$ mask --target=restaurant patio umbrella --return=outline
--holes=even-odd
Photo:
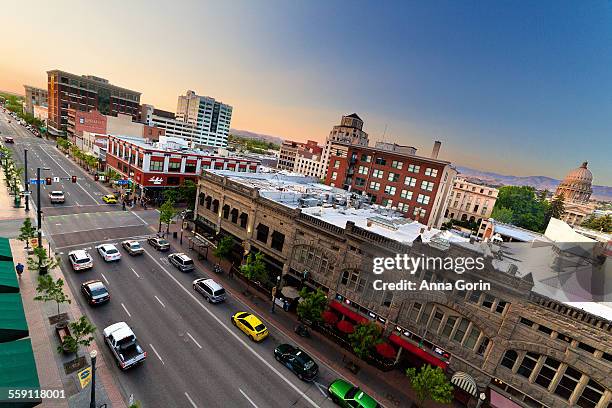
[[[346,320],[342,320],[338,322],[337,326],[336,326],[339,331],[346,334],[349,334],[354,332],[354,328],[353,324],[352,324]]]
[[[299,296],[299,292],[296,287],[288,286],[284,286],[281,290],[281,294],[287,298],[292,299],[298,298]]]
[[[384,342],[377,344],[376,347],[375,346],[377,353],[381,356],[388,359],[393,359],[396,357],[397,353],[395,349],[390,344],[386,342]]]
[[[337,322],[338,322],[338,316],[334,313],[328,310],[326,311],[324,311],[321,316],[325,322],[325,323],[333,325],[334,324]]]

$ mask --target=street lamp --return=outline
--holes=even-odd
[[[29,213],[29,198],[28,194],[29,190],[28,169],[28,150],[24,148],[24,173],[25,193],[26,191],[25,198],[25,211]]]
[[[97,354],[97,350],[91,350],[90,353],[92,372],[91,391],[90,408],[96,408],[95,389],[95,374],[96,370],[95,366]]]
[[[480,407],[482,404],[486,399],[486,394],[484,392],[480,392],[478,401],[477,402],[476,408],[480,408]]]
[[[37,167],[37,226],[38,232],[37,236],[38,240],[38,246],[42,248],[42,220],[41,199],[40,185],[41,183],[41,170],[47,171],[51,168],[45,168]],[[39,256],[38,260],[39,274],[41,270],[42,260]]]
[[[277,284],[272,289],[272,305],[271,312],[274,313],[275,311],[275,301],[277,297],[278,296],[276,296],[280,286],[281,277],[279,274],[277,277]]]

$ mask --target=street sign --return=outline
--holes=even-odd
[[[19,193],[23,196],[27,196],[31,195],[31,192],[29,191],[22,191]]]
[[[129,184],[129,181],[127,180],[119,179],[121,180],[117,180],[116,183],[120,185],[125,185]]]
[[[39,179],[41,180],[36,179],[32,178],[34,179],[30,179],[30,183],[31,185],[35,185],[39,183],[37,182],[40,181],[40,184],[46,184],[46,183],[45,179]]]
[[[57,182],[56,183],[60,182],[60,177],[53,177],[53,182]]]
[[[92,371],[91,367],[86,367],[86,368],[78,372],[77,376],[78,376],[80,383],[81,387],[84,388],[91,382],[92,372]]]

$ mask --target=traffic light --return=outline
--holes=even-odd
[[[72,183],[76,183],[77,181],[77,176],[72,176],[71,179]]]
[[[97,181],[99,181],[99,175],[97,174],[94,175],[94,180]]]
[[[52,179],[51,177],[47,177],[45,180],[45,184],[48,185],[52,185]]]

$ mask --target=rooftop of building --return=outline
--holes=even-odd
[[[82,75],[74,74],[61,70],[56,69],[47,71],[48,75],[56,73],[71,77],[75,79],[84,80],[106,86],[106,87],[128,92],[138,95],[139,97],[143,94],[137,91],[111,84],[108,80],[96,76],[90,75]]]
[[[28,90],[29,89],[37,91],[48,92],[48,89],[44,88],[42,88],[30,85],[24,84],[24,89]]]
[[[409,146],[404,146],[405,149],[401,149],[400,151],[393,151],[383,148],[378,148],[375,146],[369,146],[354,145],[350,143],[342,142],[338,141],[334,141],[333,144],[338,145],[346,146],[352,148],[360,150],[366,150],[375,153],[385,154],[390,155],[394,155],[398,157],[413,158],[423,161],[428,162],[444,165],[450,165],[452,162],[447,161],[424,156],[420,156],[415,154],[409,154],[405,152],[409,149],[415,149]]]

